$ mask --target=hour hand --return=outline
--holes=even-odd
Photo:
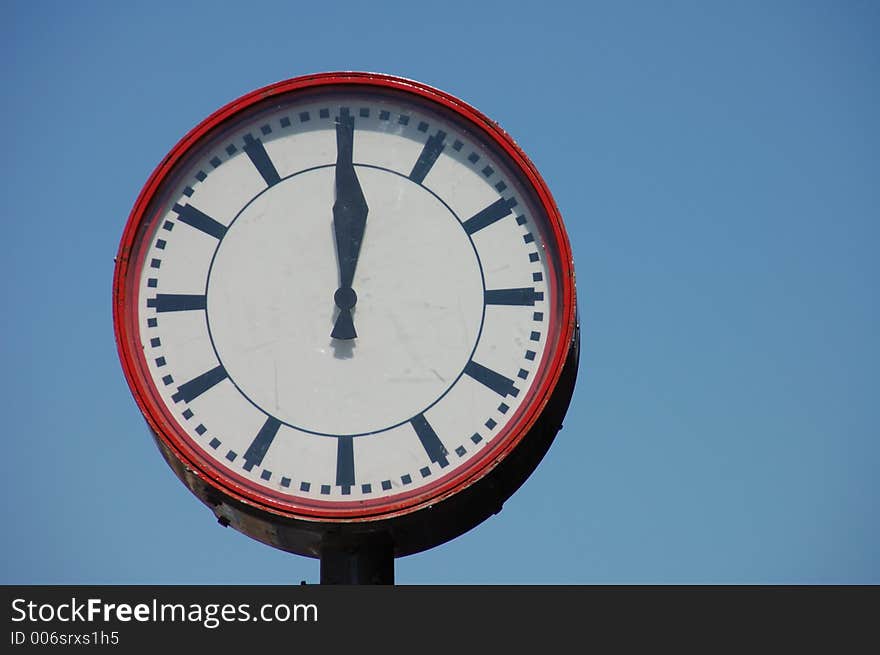
[[[353,322],[352,311],[357,301],[357,296],[352,285],[365,228],[368,209],[353,163],[354,117],[350,115],[347,109],[343,107],[336,125],[337,141],[337,159],[335,171],[335,201],[333,207],[333,217],[339,275],[339,287],[334,294],[334,302],[340,310],[330,336],[335,339],[353,339],[357,337]]]

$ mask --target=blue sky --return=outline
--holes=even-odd
[[[128,213],[147,176],[179,138],[214,109],[255,88],[297,75],[330,70],[372,70],[414,78],[460,97],[502,124],[538,166],[561,208],[574,249],[583,332],[580,376],[566,424],[541,466],[499,514],[450,544],[396,562],[399,583],[880,583],[880,530],[877,247],[880,235],[880,47],[880,7],[872,2],[340,3],[71,3],[5,2],[3,8],[4,225],[2,353],[6,373],[0,379],[4,425],[1,583],[279,584],[318,581],[318,561],[273,550],[215,522],[165,465],[127,388],[116,354],[110,313],[113,260]]]

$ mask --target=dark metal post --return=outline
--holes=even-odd
[[[320,584],[339,585],[352,585],[367,584],[394,585],[394,563],[393,546],[389,540],[370,540],[351,542],[328,541],[322,545],[320,560]]]

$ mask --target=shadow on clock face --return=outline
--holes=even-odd
[[[329,344],[333,351],[333,357],[337,359],[344,360],[353,358],[356,344],[356,340],[348,340],[332,339],[331,337]]]

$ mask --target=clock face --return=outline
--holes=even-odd
[[[506,135],[471,109],[433,90],[385,76],[327,77],[272,86],[272,93],[254,94],[214,115],[185,138],[147,185],[129,223],[120,345],[131,384],[155,431],[179,457],[228,492],[273,509],[314,518],[369,517],[409,511],[446,496],[482,477],[522,439],[545,401],[571,340],[573,289],[570,256],[561,223],[540,179]]]

